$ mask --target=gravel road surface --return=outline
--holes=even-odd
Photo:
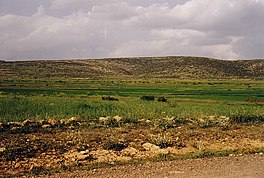
[[[214,158],[193,159],[187,160],[179,160],[173,161],[152,163],[148,163],[137,165],[132,165],[116,166],[109,168],[104,168],[98,169],[91,171],[78,171],[72,172],[62,173],[50,176],[50,177],[57,178],[61,177],[62,178],[85,177],[94,178],[176,178],[174,177],[181,178],[191,177],[206,178],[216,178],[214,177],[229,178],[238,177],[243,178],[247,177],[254,178],[264,178],[264,155],[247,155],[243,156],[234,156]]]

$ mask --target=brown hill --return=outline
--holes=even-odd
[[[89,59],[85,60],[53,60],[31,61],[22,61],[10,62],[0,61],[0,79],[21,78],[39,78],[37,79],[46,78],[88,78],[92,79],[107,78],[167,78],[190,79],[264,79],[264,60],[238,60],[232,61],[212,59],[213,58],[194,57],[172,56],[167,57],[150,57],[128,58]]]

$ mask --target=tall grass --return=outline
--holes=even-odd
[[[80,117],[87,120],[94,119],[104,116],[112,116],[119,115],[125,118],[142,119],[140,118],[154,119],[174,116],[180,118],[199,118],[211,115],[236,117],[263,117],[264,115],[263,106],[254,105],[232,104],[228,104],[220,102],[213,102],[215,103],[198,101],[193,100],[182,102],[171,99],[170,102],[166,103],[142,101],[137,97],[119,97],[120,101],[102,101],[99,96],[80,97],[66,96],[45,96],[39,95],[27,97],[25,96],[14,96],[4,95],[0,97],[0,122],[17,121],[21,121],[27,119],[41,119],[53,117],[60,119],[61,118],[74,117],[72,116]]]

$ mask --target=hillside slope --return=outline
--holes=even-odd
[[[39,78],[37,79],[46,78],[88,78],[92,79],[103,78],[167,78],[190,79],[264,79],[264,60],[247,60],[227,61],[208,58],[194,57],[171,56],[169,57],[151,57],[129,58],[119,58],[76,60],[53,60],[31,61],[22,61],[10,62],[0,61],[0,79],[15,78]]]

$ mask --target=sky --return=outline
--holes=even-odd
[[[59,59],[83,59],[117,57],[160,56],[201,56],[222,59],[263,59],[264,55],[264,0],[144,0],[28,0],[0,0],[0,58],[7,61],[18,60]]]

